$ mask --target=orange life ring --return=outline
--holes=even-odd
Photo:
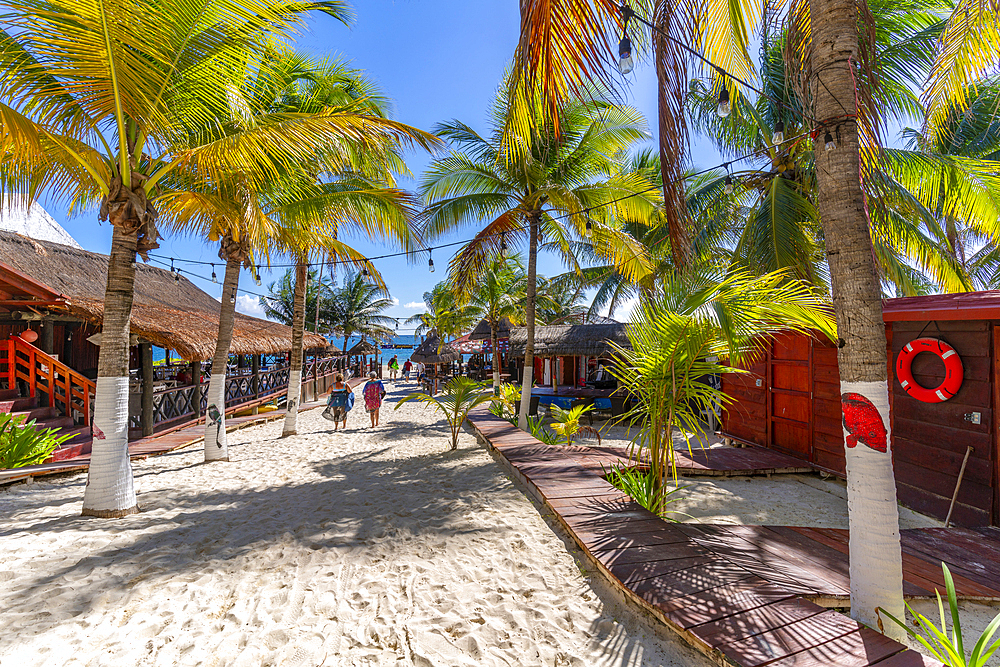
[[[941,340],[930,338],[919,338],[909,343],[902,349],[897,358],[896,371],[899,382],[908,395],[917,400],[929,403],[938,403],[948,400],[958,392],[964,380],[964,368],[960,357],[953,347]],[[946,372],[944,381],[937,388],[926,388],[918,384],[914,379],[911,369],[912,360],[921,352],[930,352],[937,355],[944,363]]]

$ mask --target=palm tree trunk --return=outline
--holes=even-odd
[[[841,118],[830,126],[818,128],[817,140],[828,130],[836,136],[837,149],[825,151],[820,141],[816,153],[818,191],[817,204],[825,235],[840,348],[838,355],[846,440],[857,423],[868,422],[855,444],[846,443],[850,545],[851,617],[872,627],[880,626],[876,608],[881,607],[900,618],[904,611],[902,596],[902,572],[898,512],[891,451],[885,329],[882,312],[880,284],[875,271],[872,246],[859,171],[860,157],[857,122],[843,118],[856,113],[856,91],[852,72],[858,60],[857,9],[854,0],[810,0],[813,48],[810,65],[815,79],[812,83],[816,115],[819,120]],[[893,624],[885,624],[886,633],[899,638],[903,633]],[[885,439],[870,437],[884,428]]]
[[[494,395],[499,396],[501,381],[500,376],[501,374],[499,362],[498,335],[497,326],[491,322],[490,325],[491,330],[492,358]]]
[[[300,400],[304,347],[305,305],[307,274],[307,268],[305,262],[299,261],[296,267],[296,280],[294,298],[292,333],[292,345],[286,406],[286,414],[281,438],[297,434],[297,417]]]
[[[138,512],[128,448],[129,351],[130,319],[132,309],[137,235],[125,233],[115,224],[108,269],[92,428],[94,438],[82,511],[83,515],[109,518],[120,517]]]
[[[534,211],[529,214],[529,245],[526,294],[526,342],[523,379],[518,422],[519,429],[528,430],[527,420],[531,401],[531,390],[533,385],[534,341],[537,278],[536,273],[540,211]]]
[[[235,304],[231,300],[238,286],[241,262],[237,255],[230,254],[227,259],[222,292],[217,343],[212,365],[212,372],[210,377],[206,415],[204,445],[205,461],[229,461],[225,421],[225,395],[227,363],[233,335]],[[195,385],[200,393],[200,381]],[[201,397],[196,394],[196,401]]]

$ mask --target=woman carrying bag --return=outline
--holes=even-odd
[[[346,431],[347,416],[348,412],[353,408],[355,398],[353,392],[349,386],[345,384],[343,375],[339,373],[335,377],[335,383],[330,393],[328,400],[328,406],[323,413],[323,417],[334,422],[334,431],[337,431],[337,427],[338,423],[342,423]]]
[[[368,381],[365,385],[362,392],[365,402],[366,409],[370,416],[372,428],[378,426],[379,418],[379,411],[386,393],[383,383],[376,378],[376,373],[371,372],[368,377]]]

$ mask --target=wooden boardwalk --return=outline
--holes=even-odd
[[[555,516],[592,560],[623,592],[704,653],[723,665],[801,667],[837,666],[850,667],[941,667],[937,663],[819,603],[842,606],[849,597],[845,531],[803,528],[665,523],[606,482],[596,461],[611,454],[598,449],[586,455],[575,448],[547,446],[503,420],[479,410],[471,418],[474,427],[512,472]],[[977,599],[1000,599],[1000,567],[1000,530],[922,529],[903,533],[906,591],[909,596],[927,596],[934,587],[943,587],[937,558],[945,558],[953,567],[960,596]]]
[[[168,431],[132,441],[128,446],[130,459],[135,460],[163,454],[202,441],[204,436],[204,417],[196,422],[177,427]],[[0,469],[0,486],[41,476],[82,471],[89,469],[90,453],[64,460],[12,469]],[[269,412],[239,417],[226,416],[226,433],[250,426],[285,418],[285,410],[281,409]],[[326,405],[324,401],[316,401],[300,405],[300,411],[305,411]],[[352,388],[364,381],[353,377],[348,383]]]
[[[704,476],[729,476],[762,475],[785,473],[807,473],[813,471],[813,467],[806,461],[769,449],[758,447],[737,448],[731,447],[721,447],[705,449],[693,445],[691,451],[675,450],[678,469],[685,475]],[[599,474],[617,464],[631,465],[628,448],[606,446],[588,447],[573,446],[562,448],[567,455],[585,468]]]

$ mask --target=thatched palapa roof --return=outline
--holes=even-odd
[[[214,354],[218,332],[219,302],[182,276],[176,281],[169,271],[140,262],[135,264],[134,300],[130,331],[158,346],[174,350],[183,358],[191,361],[209,359]],[[98,326],[102,325],[107,274],[108,256],[48,241],[38,241],[13,233],[0,231],[0,260],[52,290],[68,297],[67,301],[47,307],[53,311],[62,311]],[[291,328],[281,324],[236,313],[231,353],[236,354],[272,354],[291,350]],[[325,348],[327,341],[320,336],[306,332],[305,349]]]
[[[417,348],[410,356],[410,360],[415,363],[433,364],[448,363],[459,360],[461,356],[460,352],[446,343],[438,355],[438,346],[439,340],[437,335],[429,335]]]
[[[609,340],[623,347],[631,347],[625,332],[625,325],[621,323],[607,324],[556,325],[535,327],[534,354],[541,357],[570,356],[587,356],[598,357],[611,355],[613,351]],[[516,357],[524,357],[527,338],[527,327],[516,327],[511,330],[510,341],[510,354]]]
[[[470,340],[489,340],[491,337],[491,329],[486,319],[480,321],[480,322],[469,336]],[[499,323],[497,334],[499,339],[505,339],[509,338],[512,327],[513,326],[508,318],[502,317]]]
[[[367,356],[379,354],[379,349],[370,342],[368,341],[362,340],[350,348],[347,353],[348,356]]]

